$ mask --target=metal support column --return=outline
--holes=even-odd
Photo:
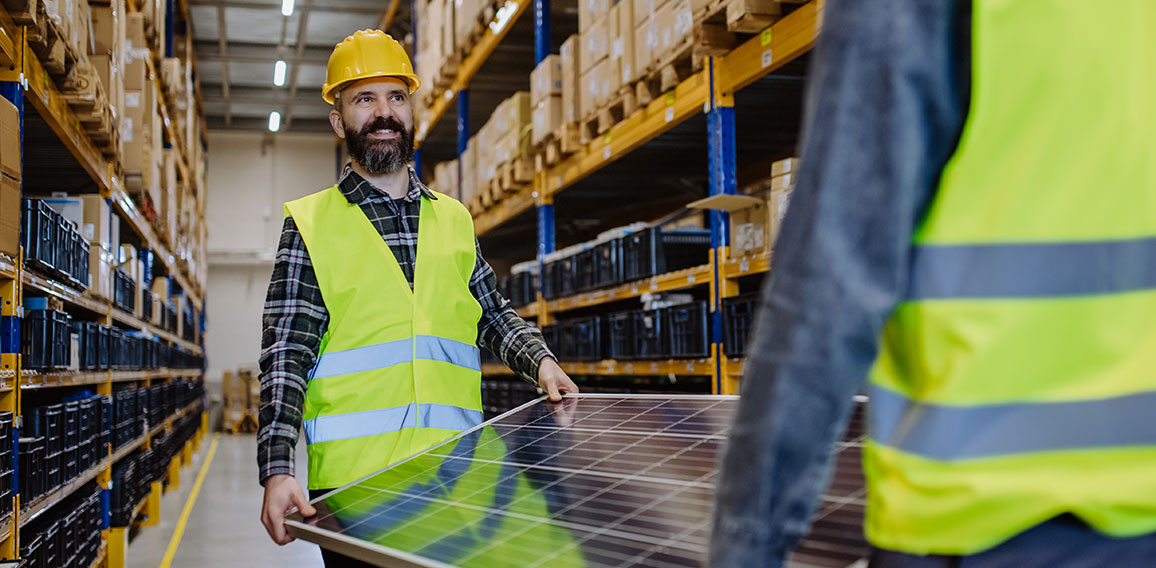
[[[466,151],[469,139],[469,93],[468,89],[463,89],[457,92],[457,105],[458,115],[457,119],[458,181],[458,198],[460,202],[464,197],[462,181],[464,178],[463,162],[462,158]]]
[[[169,58],[173,57],[173,52],[175,25],[175,13],[176,3],[172,0],[166,0],[166,7],[165,30],[165,57]]]
[[[534,0],[534,14],[535,64],[541,63],[552,51],[552,43],[550,21],[550,4],[549,0]]]
[[[22,322],[17,307],[21,305],[19,275],[16,281],[4,284],[5,293],[15,301],[3,307],[3,324],[11,339],[10,344],[4,345],[0,356],[5,368],[15,371],[15,384],[12,392],[5,395],[2,406],[4,411],[12,412],[14,416],[9,443],[11,448],[11,474],[13,511],[18,510],[21,502],[19,498],[20,493],[19,446],[18,442],[22,427],[16,393],[20,376],[20,347],[19,340]],[[18,126],[19,146],[21,150],[21,171],[23,171],[25,120],[25,93],[23,83],[16,81],[2,81],[0,85],[0,94],[14,105],[18,112]],[[3,553],[14,552],[15,539],[10,538],[2,545]],[[17,274],[20,275],[23,257],[17,258]],[[17,532],[14,527],[13,536]]]
[[[552,199],[544,196],[539,197],[537,207],[538,226],[537,249],[537,256],[539,267],[539,292],[541,296],[545,282],[544,273],[544,256],[555,251],[555,211]],[[534,0],[534,25],[535,65],[540,64],[552,51],[552,43],[550,23],[550,0]],[[548,321],[548,316],[539,321]],[[539,311],[545,309],[543,304]]]
[[[710,103],[707,122],[709,137],[709,195],[732,194],[737,193],[735,131],[733,95],[719,91],[717,61],[712,57],[708,59],[710,82]],[[723,270],[729,239],[728,228],[730,215],[724,211],[710,210],[710,221],[713,274],[713,291],[711,301],[711,341],[715,355],[715,382],[713,391],[720,394],[723,390],[723,377],[722,352],[723,337],[721,301],[725,294],[726,285]]]

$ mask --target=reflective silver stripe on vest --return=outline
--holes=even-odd
[[[1101,399],[1065,402],[1016,403],[973,406],[953,406],[915,402],[898,393],[872,384],[869,389],[868,434],[875,442],[934,460],[951,461],[1050,451],[1156,445],[1156,391]]]
[[[914,248],[908,300],[1025,298],[1057,297],[1120,293],[1141,290],[1156,289],[1156,237],[1126,240],[1059,243],[961,245],[919,245]]]
[[[457,431],[464,431],[479,425],[484,419],[481,411],[440,404],[411,403],[403,406],[351,413],[318,417],[305,421],[304,426],[308,444],[319,443],[377,435],[400,431],[405,428],[434,428]]]
[[[310,376],[310,380],[387,368],[393,366],[414,361],[415,343],[410,339],[405,339],[346,350],[325,352],[319,358]],[[420,335],[416,337],[416,359],[445,362],[468,369],[480,372],[480,351],[476,346],[440,337]]]
[[[417,335],[416,352],[417,359],[447,362],[461,367],[480,372],[481,368],[480,359],[480,351],[478,346],[440,337],[424,335]]]
[[[413,343],[411,339],[400,340],[340,351],[329,351],[321,354],[310,376],[310,380],[315,379],[380,369],[413,361]]]

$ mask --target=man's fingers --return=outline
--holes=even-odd
[[[292,499],[294,503],[303,516],[308,517],[316,515],[316,510],[307,500],[301,490],[298,489],[292,492]]]
[[[579,389],[575,383],[567,375],[563,375],[563,381],[560,390],[566,393],[578,393]]]
[[[556,380],[548,379],[543,382],[550,401],[555,402],[561,401],[562,397],[559,391]]]

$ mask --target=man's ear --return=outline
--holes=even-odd
[[[345,132],[341,115],[336,109],[332,109],[329,115],[329,120],[334,131],[339,138],[344,139],[345,137]]]

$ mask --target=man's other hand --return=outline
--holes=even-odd
[[[316,514],[316,510],[308,501],[301,487],[292,475],[275,475],[268,478],[265,483],[264,500],[261,516],[261,520],[272,540],[280,545],[288,544],[294,540],[286,531],[284,520],[285,514],[289,509],[295,506],[306,518]]]
[[[548,357],[543,359],[540,365],[538,375],[538,384],[540,388],[548,394],[550,401],[557,402],[562,400],[562,393],[578,393],[579,390],[577,386],[560,367],[554,359]]]

